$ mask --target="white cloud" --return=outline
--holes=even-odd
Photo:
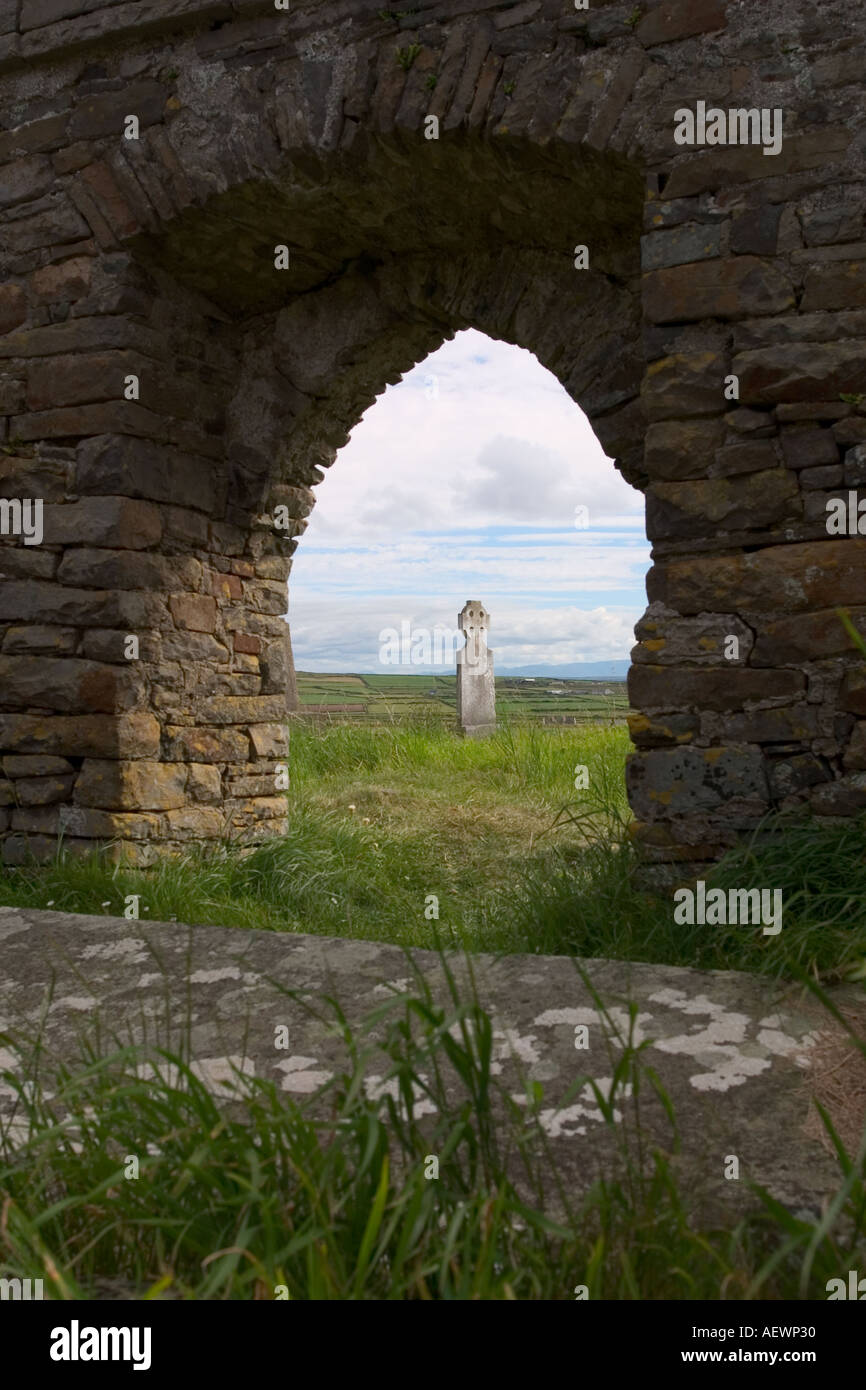
[[[633,642],[633,624],[645,608],[644,578],[649,562],[641,495],[625,483],[601,449],[580,409],[530,353],[469,330],[456,336],[380,396],[362,418],[316,492],[318,501],[296,555],[290,587],[292,632],[296,661],[301,669],[376,669],[379,630],[407,619],[419,626],[453,625],[467,597],[482,598],[493,614],[491,638],[500,665],[626,657]],[[575,507],[588,508],[589,529],[575,528]]]

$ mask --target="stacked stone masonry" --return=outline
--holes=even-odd
[[[275,786],[293,677],[285,620],[289,566],[324,469],[376,395],[446,338],[467,325],[532,350],[579,404],[622,474],[645,492],[653,561],[630,681],[634,750],[627,775],[636,833],[649,862],[699,869],[774,808],[808,807],[820,817],[852,817],[866,805],[866,664],[836,610],[866,634],[866,536],[827,534],[826,500],[866,487],[866,124],[861,75],[866,13],[848,0],[648,0],[575,7],[573,0],[426,0],[397,13],[376,0],[268,0],[0,0],[0,499],[43,499],[43,542],[0,535],[0,832],[4,862],[110,839],[138,863],[193,839],[258,841],[285,828],[285,799]],[[715,106],[782,111],[784,142],[776,155],[756,145],[684,146],[674,140],[676,110]],[[575,246],[587,246],[589,268],[576,269]]]

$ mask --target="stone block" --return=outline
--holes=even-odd
[[[91,287],[93,268],[93,258],[83,257],[71,257],[67,260],[42,267],[30,276],[30,286],[38,303],[74,302],[87,294]]]
[[[181,808],[169,810],[165,817],[167,835],[185,839],[203,838],[208,839],[221,839],[225,836],[227,827],[223,813],[215,808],[200,806],[189,806]]]
[[[737,667],[731,663],[725,668],[693,670],[646,664],[631,667],[628,676],[628,692],[631,705],[641,711],[673,711],[692,708],[702,711],[723,711],[740,709],[749,702],[797,698],[805,689],[805,677],[801,672],[765,670]]]
[[[288,627],[284,639],[268,644],[263,648],[259,663],[262,677],[261,690],[263,694],[272,693],[285,693],[290,672],[290,656],[288,642]]]
[[[839,697],[839,707],[843,710],[848,711],[862,717],[866,717],[866,674],[863,670],[855,669],[847,673],[843,680]]]
[[[641,400],[646,417],[650,422],[673,416],[696,416],[720,413],[724,406],[724,380],[727,368],[725,359],[715,351],[674,354],[655,360],[647,365],[641,388]]]
[[[712,475],[727,477],[747,473],[756,473],[777,468],[779,461],[775,444],[771,439],[755,439],[747,436],[740,442],[729,444],[715,451],[709,470]]]
[[[143,841],[160,841],[163,837],[163,819],[157,814],[136,811],[124,812],[113,812],[91,807],[67,805],[58,808],[57,817],[58,826],[65,834],[90,839],[113,840],[127,839]]]
[[[800,517],[802,510],[799,490],[795,479],[788,470],[779,468],[735,477],[679,482],[654,482],[647,491],[646,526],[650,540],[710,536],[719,530],[734,531],[762,528]]]
[[[841,393],[866,393],[866,347],[858,342],[784,344],[735,354],[730,370],[739,377],[740,401],[749,404],[811,401],[838,400]]]
[[[856,722],[847,746],[843,760],[843,765],[846,771],[853,771],[866,770],[866,719]]]
[[[198,763],[244,763],[249,755],[249,736],[231,728],[209,728],[197,725],[188,727],[167,726],[166,733],[168,756],[174,760]]]
[[[632,742],[639,748],[648,748],[670,746],[678,746],[691,742],[699,731],[699,720],[697,716],[688,714],[674,714],[667,716],[650,717],[640,713],[628,715],[627,722]]]
[[[810,795],[810,806],[815,816],[832,816],[851,817],[858,816],[866,807],[866,773],[856,772],[835,781],[813,788]]]
[[[250,728],[250,739],[256,758],[286,758],[288,751],[288,731],[283,723],[264,724],[254,725]]]
[[[0,622],[47,624],[60,623],[78,627],[122,627],[134,632],[142,628],[155,628],[167,619],[167,608],[164,602],[151,593],[100,591],[73,588],[58,583],[14,580],[0,585]],[[4,555],[0,550],[0,567]]]
[[[698,478],[705,476],[707,457],[718,450],[724,438],[724,424],[721,418],[710,419],[668,420],[652,423],[646,428],[644,461],[647,472],[653,477],[671,480]]]
[[[647,47],[677,41],[704,33],[725,29],[727,22],[727,9],[726,0],[662,0],[662,2],[644,14],[635,28],[636,38]]]
[[[169,607],[176,625],[181,628],[200,633],[214,633],[216,626],[216,602],[212,596],[194,594],[179,594],[169,598]]]
[[[111,713],[117,709],[125,697],[119,674],[113,667],[74,658],[58,658],[20,655],[13,657],[2,655],[0,659],[0,688],[4,704],[8,707],[43,707],[64,713],[91,712]]]
[[[186,803],[187,764],[181,763],[163,763],[152,760],[107,760],[86,758],[75,785],[74,800],[77,805],[113,810],[162,810],[178,808]]]
[[[20,807],[42,806],[66,800],[72,791],[75,779],[74,773],[62,776],[28,777],[18,778],[15,783],[15,793]]]
[[[672,559],[651,569],[646,581],[650,601],[658,600],[684,614],[694,614],[703,611],[733,611],[765,617],[825,609],[838,605],[866,605],[866,539],[851,537],[767,547],[752,552]]]
[[[701,722],[701,736],[723,744],[742,743],[757,743],[761,744],[780,743],[790,744],[801,743],[817,737],[819,732],[817,708],[801,702],[795,705],[723,715],[712,713],[705,715]]]
[[[704,749],[682,747],[674,749],[656,749],[628,759],[626,778],[631,806],[638,817],[647,822],[719,810],[733,802],[755,814],[769,805],[769,792],[765,759],[759,750],[746,747],[721,747]]]
[[[269,724],[282,718],[285,714],[285,703],[283,697],[272,695],[261,696],[217,696],[204,701],[198,713],[204,723],[218,725],[238,725]]]
[[[822,761],[812,753],[804,753],[781,759],[770,761],[768,774],[771,793],[775,800],[795,795],[813,786],[826,782],[831,775]]]
[[[63,754],[74,750],[75,755],[84,757],[151,758],[159,755],[160,727],[154,715],[139,709],[118,715],[86,715],[77,717],[0,714],[0,747],[21,753],[48,754]]]
[[[808,613],[798,613],[796,617],[759,621],[751,661],[752,666],[778,666],[832,658],[856,650],[834,607]],[[859,632],[866,638],[866,608],[850,609],[850,618]]]
[[[39,653],[54,655],[69,654],[76,650],[78,643],[78,635],[76,629],[68,627],[59,627],[37,624],[31,627],[15,626],[9,627],[3,640],[2,649],[4,655]]]
[[[838,462],[839,453],[837,443],[830,429],[805,427],[800,429],[786,428],[782,430],[780,442],[787,466],[792,469],[814,468],[820,465],[834,464]]]
[[[657,603],[652,603],[634,629],[639,643],[632,651],[632,661],[640,664],[713,666],[725,668],[746,662],[752,649],[753,639],[751,629],[735,614],[702,613],[693,618],[685,618]],[[732,636],[738,642],[738,656],[736,662],[725,657]]]
[[[27,301],[25,293],[22,287],[13,283],[0,285],[0,336],[4,336],[26,321],[27,315]]]
[[[105,137],[122,138],[125,117],[129,113],[137,114],[142,128],[160,122],[167,95],[162,85],[150,78],[128,84],[122,91],[112,91],[86,95],[77,101],[70,121],[68,133],[70,140],[96,140]],[[49,0],[25,0],[22,27],[27,13],[38,5],[45,9],[49,8]],[[65,4],[65,0],[50,0],[51,9]]]
[[[840,261],[810,269],[806,274],[801,309],[803,313],[822,310],[847,310],[857,307],[866,307],[866,260]]]
[[[60,505],[49,505],[44,508],[44,539],[46,544],[104,547],[119,547],[125,550],[138,550],[157,545],[162,537],[162,522],[159,509],[151,504],[121,496],[108,497],[86,497],[77,502]]]
[[[767,205],[746,212],[732,219],[730,238],[730,250],[737,254],[749,254],[759,256],[772,256],[776,253],[782,206]]]
[[[2,758],[2,768],[7,777],[14,778],[18,777],[25,778],[29,777],[38,778],[69,774],[73,772],[73,765],[66,759],[54,756],[38,755],[8,755]]]
[[[206,512],[212,511],[216,502],[214,467],[208,460],[183,454],[173,448],[130,436],[102,435],[87,440],[79,446],[76,465],[76,488],[81,494],[121,495],[168,503]]]
[[[796,306],[792,283],[773,262],[749,256],[701,262],[650,272],[643,276],[643,310],[651,323],[691,322],[708,318],[732,319],[779,313]]]
[[[126,590],[193,590],[201,579],[201,563],[187,556],[167,556],[122,550],[81,547],[69,550],[64,556],[58,569],[57,576],[60,583],[74,587]]]
[[[641,239],[641,266],[644,271],[669,267],[715,257],[720,254],[721,229],[719,225],[697,224],[684,224],[674,229],[655,231],[645,234]]]
[[[202,662],[214,668],[226,665],[231,657],[227,647],[208,633],[181,630],[166,632],[162,638],[162,653],[167,661],[179,662],[188,668],[190,662]]]
[[[121,629],[90,629],[84,633],[82,640],[82,651],[88,659],[101,662],[126,665],[136,659],[126,656],[128,638],[133,635],[139,639],[139,659],[145,661],[158,661],[160,653],[160,640],[159,633],[147,632],[139,632],[131,634]]]
[[[218,769],[213,765],[201,762],[191,762],[189,766],[186,787],[187,796],[196,802],[219,803],[222,798],[222,781]]]

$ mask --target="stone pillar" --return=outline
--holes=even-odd
[[[466,644],[457,654],[457,721],[459,730],[467,737],[483,737],[496,731],[494,664],[493,651],[487,645],[489,615],[481,602],[469,600],[458,616],[459,629],[466,634]]]
[[[3,342],[14,410],[0,464],[0,499],[6,499],[0,543],[0,834],[5,864],[53,855],[59,836],[75,852],[113,839],[118,857],[143,865],[196,841],[254,842],[285,831],[285,798],[278,790],[278,765],[287,757],[285,722],[290,653],[285,619],[289,548],[268,514],[274,500],[247,457],[233,450],[223,407],[238,373],[231,342],[177,293],[164,298],[152,284],[144,296],[138,273],[122,255],[103,260],[91,254],[19,275],[18,319]],[[20,534],[15,499],[39,502],[42,536]],[[39,309],[46,301],[53,310],[48,322]]]

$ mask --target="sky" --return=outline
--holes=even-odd
[[[646,607],[645,576],[650,564],[642,495],[626,483],[603,452],[581,410],[531,353],[468,329],[457,334],[381,394],[362,417],[315,492],[318,498],[293,560],[289,615],[296,668],[322,672],[453,671],[458,614],[468,599],[481,600],[491,615],[489,638],[497,669],[627,659],[634,642],[633,626]],[[401,632],[403,656],[412,664],[394,666]]]

